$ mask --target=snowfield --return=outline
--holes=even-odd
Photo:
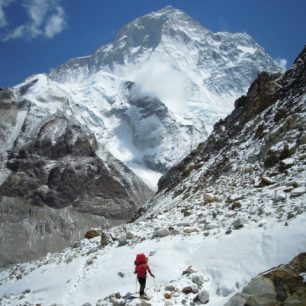
[[[149,256],[149,262],[152,271],[156,277],[156,281],[149,277],[147,283],[147,294],[151,297],[150,304],[155,305],[164,305],[164,291],[166,286],[172,284],[177,290],[171,300],[179,305],[183,305],[183,300],[190,301],[194,298],[195,294],[186,295],[180,291],[185,287],[192,284],[191,276],[182,276],[182,272],[191,266],[197,270],[196,274],[202,275],[204,279],[203,289],[208,290],[210,297],[209,305],[219,306],[224,305],[229,298],[258,274],[271,268],[286,263],[299,253],[306,250],[306,234],[305,230],[306,218],[305,212],[285,226],[281,223],[276,224],[267,222],[265,226],[259,227],[254,224],[235,231],[229,235],[221,234],[210,237],[204,237],[202,232],[181,236],[170,236],[163,238],[147,239],[139,243],[118,247],[116,243],[101,249],[99,237],[88,240],[83,240],[78,248],[68,248],[61,253],[49,254],[46,258],[27,264],[21,264],[0,274],[0,294],[1,298],[0,305],[50,305],[54,303],[67,305],[82,305],[88,302],[95,306],[98,301],[118,291],[123,297],[128,293],[136,293],[136,279],[133,273],[133,263],[137,253],[144,252]],[[145,224],[141,222],[138,226],[132,226],[133,232],[137,237],[142,237],[142,228]],[[140,301],[136,300],[129,301],[129,305],[135,305]],[[113,228],[113,232],[123,230],[123,227]],[[113,305],[104,301],[99,305]],[[118,276],[119,272],[123,273],[123,277]],[[129,228],[128,224],[125,229]]]

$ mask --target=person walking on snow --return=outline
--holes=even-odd
[[[154,278],[155,278],[154,273],[153,275],[148,264],[148,258],[142,253],[140,254],[138,254],[135,261],[135,269],[134,274],[137,274],[137,278],[140,285],[140,289],[139,291],[140,297],[145,297],[145,295],[144,291],[146,286],[146,282],[147,272]]]

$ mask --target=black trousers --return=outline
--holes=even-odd
[[[139,292],[140,296],[144,295],[144,292],[146,284],[146,278],[139,278],[138,276],[138,281],[140,285],[140,289]]]

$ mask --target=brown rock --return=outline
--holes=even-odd
[[[188,287],[184,287],[182,290],[182,291],[184,294],[188,294],[193,293],[193,288],[190,286],[186,286]]]
[[[252,280],[242,291],[242,292],[235,295],[225,304],[225,306],[246,305],[289,305],[304,306],[306,299],[306,288],[303,274],[306,270],[306,253],[301,253],[292,260],[289,264],[280,266],[263,273]],[[237,303],[241,300],[241,304]]]
[[[197,272],[197,270],[196,270],[191,266],[190,266],[184,271],[183,271],[182,275],[190,275]]]
[[[85,234],[85,238],[90,239],[101,235],[102,231],[101,229],[92,229],[88,231]]]
[[[204,196],[204,203],[206,204],[214,202],[217,200],[216,196],[212,193],[205,193]]]
[[[230,207],[231,210],[240,209],[241,207],[241,203],[238,201],[237,201],[233,203]]]

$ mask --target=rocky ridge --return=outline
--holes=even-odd
[[[218,189],[222,186],[227,189],[227,194],[250,192],[257,194],[264,192],[266,188],[282,190],[281,185],[286,185],[295,180],[297,181],[292,189],[304,184],[305,152],[305,52],[304,49],[291,69],[283,75],[279,75],[263,73],[252,84],[246,96],[239,98],[235,103],[236,108],[229,116],[215,125],[214,130],[207,140],[203,143],[180,163],[169,171],[159,182],[159,193],[156,197],[157,201],[165,195],[182,199],[194,199],[199,195],[203,196],[203,193],[214,193],[217,199]],[[284,187],[285,193],[291,191]],[[270,176],[270,180],[264,178]],[[230,196],[222,196],[226,199]],[[239,195],[243,198],[247,196]],[[151,203],[156,203],[154,199]]]

